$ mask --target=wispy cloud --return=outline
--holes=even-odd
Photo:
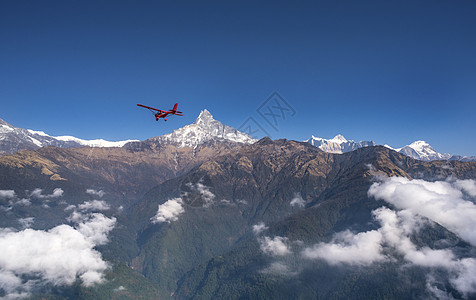
[[[48,198],[55,198],[62,197],[62,196],[64,192],[61,188],[55,188],[52,193],[52,194],[43,195],[42,192],[44,191],[40,188],[36,188],[30,193],[30,197],[41,199]]]
[[[271,263],[266,268],[261,271],[262,273],[281,276],[286,276],[286,277],[298,275],[296,274],[300,273],[296,271],[291,269],[285,262],[279,261],[275,261]]]
[[[306,202],[305,201],[302,197],[300,193],[295,193],[294,198],[291,200],[290,205],[292,206],[296,206],[301,208],[305,206]]]
[[[124,291],[127,289],[125,287],[121,285],[122,286],[118,286],[120,287],[114,289],[113,291],[115,292],[119,292]]]
[[[98,190],[100,191],[93,189],[87,189],[86,192],[87,194],[94,195],[101,197],[103,197],[105,194],[106,193],[102,190]]]
[[[31,205],[31,200],[29,199],[24,198],[20,199],[11,203],[14,205],[28,206]]]
[[[204,204],[203,205],[204,207],[208,207],[214,203],[214,200],[216,196],[210,191],[210,187],[207,186],[200,182],[193,184],[190,182],[186,184],[186,185],[191,191],[199,194],[201,199],[202,199]],[[185,196],[188,195],[188,192],[183,195],[181,196]]]
[[[100,200],[94,200],[90,201],[86,201],[78,206],[78,209],[84,211],[101,211],[108,210],[110,209],[110,205],[105,202],[106,201]]]

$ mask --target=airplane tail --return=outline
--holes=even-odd
[[[176,112],[177,110],[178,103],[176,103],[173,108],[173,111]]]

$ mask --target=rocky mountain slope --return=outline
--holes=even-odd
[[[51,147],[0,157],[0,210],[2,225],[0,243],[22,239],[25,234],[60,239],[66,238],[64,230],[77,232],[73,236],[84,239],[96,247],[83,249],[84,255],[99,255],[99,263],[115,266],[106,272],[101,264],[91,272],[108,277],[108,281],[93,278],[94,285],[87,285],[82,269],[75,270],[80,278],[72,286],[61,272],[50,274],[56,280],[51,282],[41,275],[52,268],[73,268],[74,264],[63,266],[53,260],[33,273],[11,264],[0,253],[0,271],[30,283],[35,289],[12,283],[2,288],[4,294],[23,292],[83,299],[109,299],[117,293],[128,299],[153,295],[160,299],[259,298],[398,298],[433,297],[442,292],[457,298],[475,296],[471,274],[476,261],[472,231],[472,207],[469,199],[476,196],[476,163],[452,161],[419,161],[381,146],[362,148],[342,154],[327,153],[309,144],[284,140],[273,141],[266,138],[252,144],[207,142],[194,148],[148,142],[129,148],[80,148],[62,149]],[[459,218],[438,219],[440,214],[432,214],[443,198],[452,209],[445,209],[441,214],[458,212],[460,207],[465,207]],[[49,258],[48,252],[42,252],[42,241],[38,238],[33,247],[36,256]],[[411,190],[411,194],[398,196],[410,200],[404,203],[393,202],[392,189],[399,193]],[[392,242],[395,238],[408,247],[404,248]],[[62,255],[69,255],[76,248],[67,248]]]
[[[0,249],[0,275],[4,280],[0,288],[0,296],[34,295],[39,298],[112,299],[203,299],[388,298],[476,298],[476,237],[473,233],[476,219],[476,162],[417,160],[382,146],[368,146],[340,154],[325,152],[309,143],[265,138],[257,142],[215,120],[204,110],[195,122],[167,136],[127,144],[120,148],[67,148],[47,147],[0,157]],[[56,245],[62,259],[50,251],[52,242]],[[337,144],[343,144],[343,138],[337,137]]]
[[[131,219],[138,221],[139,252],[130,265],[156,283],[161,291],[178,299],[191,298],[254,298],[260,297],[281,299],[342,297],[347,298],[355,296],[355,288],[359,289],[359,298],[428,296],[426,270],[417,265],[407,274],[400,274],[400,269],[407,262],[394,258],[363,268],[341,263],[336,267],[322,259],[304,258],[306,250],[312,253],[313,245],[329,242],[336,233],[350,229],[354,232],[371,232],[378,223],[372,217],[386,203],[377,201],[367,193],[377,179],[387,175],[396,178],[419,178],[432,179],[454,177],[468,180],[476,178],[476,163],[447,162],[440,161],[428,163],[418,161],[382,147],[368,147],[340,155],[325,153],[307,144],[284,140],[274,141],[265,138],[254,144],[204,163],[182,176],[167,182],[150,191],[131,211]],[[443,227],[428,226],[421,236],[417,235],[418,247],[426,247],[442,239],[461,244],[465,251],[472,251],[470,246]],[[359,248],[350,248],[347,255],[356,257]],[[414,279],[415,286],[405,285],[405,280]],[[456,290],[453,295],[463,295]],[[367,265],[358,261],[356,265]]]

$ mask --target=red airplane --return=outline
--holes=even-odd
[[[154,113],[157,122],[159,119],[160,118],[164,118],[165,121],[167,121],[166,117],[170,114],[174,115],[183,116],[182,112],[177,110],[178,103],[176,103],[173,108],[173,109],[166,111],[154,108],[140,104],[137,104],[137,106],[143,107],[148,109],[152,112]],[[154,112],[157,111],[157,113]]]

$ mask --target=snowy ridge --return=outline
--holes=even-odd
[[[29,129],[24,129],[15,127],[1,119],[0,120],[0,155],[12,154],[22,150],[34,150],[46,146],[53,146],[63,148],[86,146],[93,147],[121,147],[125,144],[131,141],[136,141],[134,140],[112,142],[101,139],[93,140],[85,140],[70,136],[66,136],[54,137],[49,135],[42,131],[37,131]]]
[[[364,141],[356,142],[352,140],[347,140],[343,135],[337,134],[334,138],[330,139],[325,139],[312,135],[310,139],[305,141],[309,143],[325,152],[340,154],[348,152],[353,151],[359,148],[377,145],[372,141]]]
[[[167,143],[172,144],[178,147],[195,147],[200,144],[213,140],[250,144],[257,141],[250,136],[220,122],[214,119],[208,110],[204,109],[195,121],[195,122],[173,131],[172,133],[149,139],[149,141],[156,141],[162,143]]]
[[[97,147],[121,147],[130,142],[135,142],[139,140],[136,140],[114,141],[108,141],[103,139],[85,140],[81,139],[71,136],[57,136],[56,139],[61,141],[70,142],[74,142],[84,146]]]

